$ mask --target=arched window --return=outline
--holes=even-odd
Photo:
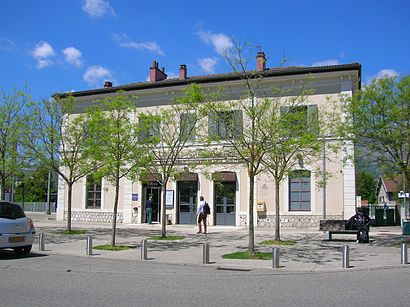
[[[311,211],[311,175],[310,171],[304,170],[297,170],[289,172],[289,211]]]

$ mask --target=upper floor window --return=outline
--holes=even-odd
[[[185,113],[180,115],[180,134],[181,138],[185,141],[194,142],[196,139],[196,129],[195,127],[197,119],[195,113]]]
[[[86,177],[86,193],[87,197],[86,204],[86,208],[93,209],[91,208],[100,209],[101,207],[101,185],[102,187],[101,181],[103,180],[97,180],[92,176],[90,175]]]
[[[160,120],[158,116],[141,114],[138,119],[138,125],[139,131],[138,138],[139,142],[158,142],[158,140],[160,136]]]
[[[310,171],[304,170],[297,170],[289,173],[289,211],[311,211],[311,175]]]
[[[280,110],[282,117],[285,117],[289,122],[291,128],[297,130],[307,130],[308,132],[312,132],[317,133],[318,129],[318,109],[317,105],[299,105],[297,106],[282,106]]]
[[[235,138],[239,137],[242,133],[243,129],[243,125],[242,110],[233,110],[231,111],[223,111],[216,113],[210,113],[208,117],[208,132],[209,136],[213,139],[218,139],[225,140],[231,138]]]

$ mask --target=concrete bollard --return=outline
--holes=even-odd
[[[141,241],[141,259],[146,260],[148,259],[147,254],[147,239],[146,241],[145,239]]]
[[[279,247],[273,247],[272,250],[272,268],[279,268],[279,251],[280,251]]]
[[[203,243],[203,264],[208,264],[210,263],[209,259],[210,259],[209,255],[210,251],[210,248],[209,243]]]
[[[86,255],[92,255],[93,243],[92,237],[91,236],[87,236],[86,241]]]
[[[39,233],[39,251],[45,251],[45,238],[44,233]]]
[[[344,268],[348,268],[350,267],[349,260],[349,247],[348,245],[344,245],[343,247],[342,262],[342,267]]]
[[[408,264],[408,252],[407,243],[402,243],[401,246],[401,264]]]

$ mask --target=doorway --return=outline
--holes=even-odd
[[[179,224],[196,224],[197,197],[198,186],[197,181],[178,181],[178,185],[177,194],[179,213]]]
[[[215,182],[214,186],[215,196],[215,200],[214,202],[215,206],[216,218],[215,225],[231,225],[235,226],[235,219],[236,197],[236,182]]]
[[[149,182],[143,186],[143,200],[144,212],[144,216],[142,220],[145,223],[147,223],[147,219],[146,215],[145,204],[146,200],[151,196],[152,196],[153,205],[152,207],[153,211],[152,216],[152,222],[158,223],[162,220],[160,219],[161,215],[161,208],[160,204],[161,198],[161,188],[158,182]]]

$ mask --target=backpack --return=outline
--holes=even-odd
[[[210,207],[208,203],[206,201],[205,204],[203,208],[203,212],[208,215],[209,213],[210,215]]]

